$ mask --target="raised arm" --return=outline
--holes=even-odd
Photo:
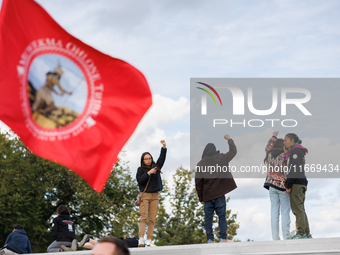
[[[234,143],[234,142],[230,137],[229,135],[225,135],[224,137],[228,142],[229,146],[229,150],[226,154],[227,160],[229,161],[233,159],[237,153],[237,149],[235,144]]]
[[[267,152],[267,150],[271,148],[277,139],[278,131],[274,131],[276,132],[273,132],[273,135],[269,140],[265,148],[265,152]]]
[[[160,143],[163,145],[161,149],[160,155],[156,163],[157,166],[161,169],[163,167],[166,157],[167,150],[166,145],[166,144],[165,140],[161,140]]]

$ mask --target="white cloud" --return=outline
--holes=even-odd
[[[177,130],[177,123],[185,122],[188,123],[189,115],[189,100],[183,97],[176,100],[156,94],[157,95],[153,95],[153,105],[138,126],[136,130],[130,139],[124,147],[127,155],[123,158],[130,162],[130,167],[133,174],[134,175],[140,163],[140,158],[143,152],[148,151],[153,155],[154,159],[157,159],[161,147],[160,140],[165,139],[167,143],[168,151],[166,162],[164,166],[164,176],[166,179],[170,179],[175,170],[180,166],[183,165],[183,167],[189,168],[189,134]]]
[[[249,198],[256,199],[266,197],[268,196],[268,190],[263,187],[264,183],[264,178],[235,178],[235,181],[238,187],[237,189],[233,191],[230,195],[231,199],[251,199]]]
[[[189,117],[190,108],[188,99],[184,97],[180,97],[178,100],[174,100],[168,97],[162,96],[158,94],[153,94],[153,104],[137,128],[136,133],[143,133],[148,129],[166,125],[167,124],[174,125],[174,121],[178,122],[185,116]]]
[[[237,213],[237,222],[241,225],[237,232],[235,239],[238,239],[242,241],[246,241],[248,239],[256,241],[265,240],[271,240],[270,217],[271,216],[267,213],[270,212],[270,203],[268,198],[266,202],[264,199],[254,199],[232,200],[232,197],[228,205],[228,209],[231,209],[232,213]]]
[[[306,163],[311,164],[320,164],[323,166],[330,164],[336,165],[340,163],[338,158],[333,156],[335,151],[340,151],[340,144],[336,144],[332,141],[331,137],[322,136],[316,137],[305,137],[301,136],[302,144],[303,145],[309,150],[309,152],[306,157]]]

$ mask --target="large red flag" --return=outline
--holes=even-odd
[[[32,0],[3,0],[0,16],[0,119],[9,126],[34,153],[47,159],[55,161],[71,169],[87,181],[98,192],[102,191],[109,176],[118,154],[133,132],[141,119],[152,104],[151,92],[143,75],[135,68],[122,60],[116,59],[104,54],[85,44],[68,33],[53,20],[44,9]]]

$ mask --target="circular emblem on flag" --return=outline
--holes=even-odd
[[[297,153],[296,155],[295,153],[292,157],[294,158],[292,159],[297,159],[298,157]]]
[[[26,48],[17,67],[17,70],[21,85],[21,98],[22,102],[21,106],[24,114],[26,127],[33,135],[39,139],[47,141],[64,140],[77,135],[96,124],[95,120],[101,108],[101,103],[104,87],[101,81],[101,76],[94,62],[83,49],[71,42],[66,43],[52,38],[33,40]]]
[[[30,108],[32,115],[32,120],[40,127],[48,129],[56,129],[70,125],[76,122],[77,118],[81,115],[86,105],[88,92],[86,80],[84,74],[74,62],[63,56],[56,54],[42,54],[35,58],[32,62],[29,68],[27,88]]]

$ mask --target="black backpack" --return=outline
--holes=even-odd
[[[126,244],[129,248],[131,248],[138,247],[138,243],[139,239],[138,237],[134,237],[132,238],[128,238],[122,239]]]

